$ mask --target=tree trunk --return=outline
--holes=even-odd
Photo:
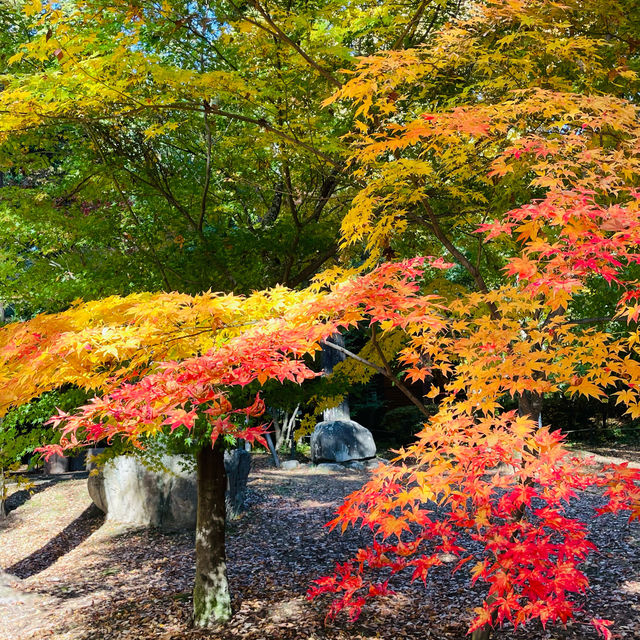
[[[330,375],[337,364],[346,359],[346,355],[338,351],[322,345],[322,356],[323,368],[325,375]],[[347,395],[345,398],[337,407],[326,409],[323,413],[323,418],[325,421],[338,420],[350,420],[350,409]],[[334,333],[327,341],[342,347],[345,346],[344,337],[339,333]]]
[[[276,438],[275,447],[278,452],[284,444],[290,442],[291,436],[295,429],[296,418],[299,411],[299,405],[297,405],[292,413],[285,412],[282,421],[276,418],[278,412],[276,409],[273,413],[274,417],[274,425],[276,433]]]
[[[481,628],[476,630],[472,633],[471,640],[489,640],[491,636],[492,626],[486,625]]]
[[[292,428],[290,436],[290,459],[293,460],[296,458],[296,447],[295,432]]]
[[[4,469],[0,469],[0,520],[4,519],[7,515],[6,502],[6,493],[7,491],[6,486],[6,482]]]
[[[541,426],[541,417],[543,402],[543,397],[541,394],[533,392],[525,391],[519,395],[518,402],[518,408],[520,416],[527,417],[536,422]]]
[[[226,512],[225,501],[226,477],[221,437],[214,446],[206,446],[197,455],[197,493],[196,556],[196,575],[193,595],[194,605],[194,626],[204,628],[228,621],[231,617],[231,604],[226,569],[225,542],[225,522]]]
[[[273,438],[272,440],[271,435],[272,434],[266,433],[265,438],[272,456],[273,461],[276,468],[278,468],[281,466],[276,447],[273,442]]]

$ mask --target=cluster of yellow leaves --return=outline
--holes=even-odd
[[[208,293],[193,297],[175,293],[135,294],[125,297],[109,297],[95,302],[79,303],[63,313],[37,316],[31,321],[7,326],[0,331],[0,359],[2,366],[0,377],[0,410],[3,414],[10,406],[20,404],[47,391],[69,383],[100,393],[107,392],[113,384],[119,384],[129,376],[151,371],[161,361],[187,359],[219,346],[259,321],[280,316],[301,301],[301,294],[279,287],[269,291],[258,292],[249,297]]]
[[[362,241],[374,257],[407,227],[409,218],[429,225],[432,219],[431,195],[449,199],[458,210],[489,207],[487,194],[496,179],[507,179],[508,174],[529,175],[531,186],[547,189],[583,189],[596,190],[614,197],[623,189],[633,184],[640,168],[638,107],[620,99],[604,96],[595,97],[533,89],[512,93],[498,105],[487,106],[459,107],[410,120],[405,124],[390,123],[386,133],[365,133],[357,137],[353,159],[358,168],[355,173],[367,182],[353,200],[352,208],[343,221],[342,230],[344,247]]]

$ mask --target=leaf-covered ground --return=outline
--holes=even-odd
[[[368,537],[365,531],[352,531],[343,536],[322,528],[343,496],[359,487],[366,478],[366,472],[329,472],[304,468],[293,471],[269,469],[265,459],[259,459],[251,476],[249,512],[229,527],[228,544],[229,570],[236,616],[225,629],[202,632],[189,629],[190,590],[194,574],[193,535],[167,535],[104,522],[101,513],[91,506],[84,477],[43,482],[28,501],[23,493],[12,497],[14,509],[0,529],[0,640],[54,640],[132,639],[193,640],[204,638],[227,640],[305,639],[309,640],[434,639],[464,638],[471,609],[482,600],[482,587],[470,588],[463,571],[451,577],[445,569],[433,577],[426,590],[422,585],[396,582],[397,595],[368,608],[356,623],[340,620],[325,625],[323,603],[306,601],[305,593],[310,581],[353,553]],[[586,569],[592,581],[592,590],[582,600],[585,612],[565,629],[531,625],[525,630],[505,629],[495,634],[496,639],[596,639],[596,634],[586,623],[594,614],[614,620],[620,638],[640,638],[640,528],[614,516],[592,520],[591,509],[601,496],[587,492],[572,511],[590,522],[592,538],[602,551],[591,559]]]

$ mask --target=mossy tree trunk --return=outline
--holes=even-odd
[[[218,625],[227,622],[232,616],[229,587],[227,579],[225,545],[225,524],[226,510],[225,501],[226,477],[222,444],[220,440],[213,446],[206,446],[197,455],[197,488],[198,494],[196,536],[196,573],[194,591],[194,626],[204,628]]]

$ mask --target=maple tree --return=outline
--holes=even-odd
[[[434,296],[422,296],[414,279],[423,260],[408,263],[384,265],[369,274],[331,286],[328,290],[294,292],[281,287],[244,298],[232,295],[141,294],[81,304],[59,314],[37,316],[32,320],[7,326],[1,330],[0,349],[3,366],[0,383],[0,405],[3,411],[68,382],[100,394],[71,415],[61,412],[52,421],[61,431],[60,443],[47,448],[48,455],[104,439],[142,448],[154,439],[189,440],[189,449],[197,452],[198,520],[196,535],[196,579],[194,593],[194,620],[200,627],[228,619],[231,613],[224,554],[225,483],[222,435],[229,434],[250,441],[261,440],[265,427],[244,420],[261,416],[265,406],[258,393],[248,405],[233,406],[229,399],[231,390],[272,380],[300,382],[316,376],[303,357],[319,349],[321,342],[339,329],[364,321],[388,323],[390,327],[440,323]]]
[[[488,638],[492,626],[507,621],[518,627],[532,618],[564,623],[576,610],[570,594],[584,591],[588,583],[578,567],[590,549],[584,525],[564,516],[565,505],[587,486],[608,486],[609,510],[628,509],[632,519],[638,518],[638,472],[621,469],[590,475],[567,452],[558,433],[538,428],[544,394],[559,393],[600,398],[613,394],[633,418],[640,415],[637,392],[638,344],[638,124],[637,107],[624,97],[634,94],[638,74],[613,49],[635,46],[627,39],[611,48],[598,32],[597,4],[539,2],[476,2],[467,17],[445,26],[424,50],[379,53],[361,61],[358,72],[331,99],[354,101],[360,119],[353,136],[355,174],[365,182],[343,224],[343,245],[365,244],[372,265],[382,255],[407,249],[427,228],[430,248],[437,244],[466,271],[471,293],[452,292],[446,281],[435,286],[449,298],[447,332],[417,331],[398,354],[409,379],[425,379],[436,368],[450,377],[444,389],[432,388],[441,410],[428,420],[416,443],[401,451],[398,466],[376,472],[376,477],[347,499],[332,525],[371,527],[375,542],[314,587],[310,594],[337,593],[330,616],[346,608],[356,617],[367,599],[390,592],[387,580],[377,581],[370,574],[382,569],[388,576],[410,568],[414,579],[423,579],[451,553],[460,556],[459,568],[471,560],[471,576],[489,583],[488,596],[470,627],[474,638]],[[580,318],[580,307],[593,291],[605,288],[615,317]],[[456,93],[457,72],[475,60],[474,79],[450,100],[429,101],[429,88],[437,82]],[[509,399],[518,400],[520,416],[502,410]],[[596,629],[609,638],[608,621],[593,620]],[[498,262],[501,270],[483,268],[483,261]],[[576,74],[574,64],[590,72]]]
[[[613,394],[631,416],[638,417],[638,281],[628,275],[640,260],[639,245],[638,195],[633,188],[614,205],[600,205],[590,191],[551,191],[545,199],[509,212],[502,221],[484,224],[479,231],[490,236],[505,234],[520,238],[521,252],[508,260],[505,269],[512,279],[496,290],[471,294],[448,305],[446,330],[416,327],[398,357],[410,378],[423,379],[437,368],[450,376],[443,391],[435,386],[430,395],[439,396],[440,412],[426,423],[416,442],[400,452],[396,466],[376,472],[373,479],[347,499],[331,526],[369,526],[375,541],[351,561],[338,566],[334,575],[318,580],[310,595],[336,594],[329,616],[346,609],[356,618],[367,599],[390,593],[388,577],[409,568],[413,579],[427,580],[430,570],[445,563],[445,554],[460,556],[456,571],[469,561],[472,579],[489,583],[488,596],[469,628],[475,639],[488,637],[489,627],[508,621],[517,627],[536,617],[542,622],[566,622],[576,611],[570,594],[583,592],[589,583],[578,567],[592,549],[585,525],[565,515],[566,505],[588,486],[606,487],[607,504],[599,512],[629,510],[631,519],[640,519],[640,471],[622,468],[596,473],[585,470],[584,461],[572,458],[559,433],[540,428],[531,411],[501,412],[504,399],[555,392],[598,397]],[[586,327],[566,316],[571,304],[597,277],[611,283],[618,297],[618,317],[630,323],[623,336]],[[595,618],[592,624],[608,639],[610,622]],[[386,579],[378,582],[370,574],[384,570]],[[626,189],[615,186],[620,196]]]
[[[369,346],[371,370],[387,370],[394,356],[409,380],[424,379],[437,369],[448,377],[444,390],[432,389],[441,409],[394,466],[380,471],[340,509],[335,525],[363,523],[373,528],[375,543],[316,586],[315,593],[337,592],[332,614],[345,608],[357,614],[367,599],[388,592],[385,583],[368,580],[368,569],[398,572],[405,568],[424,581],[446,552],[471,562],[466,533],[483,548],[471,565],[472,578],[489,583],[489,595],[470,627],[479,639],[493,623],[567,620],[576,610],[570,596],[588,586],[579,566],[591,548],[583,525],[563,515],[564,503],[586,486],[606,486],[609,510],[626,509],[638,517],[637,472],[619,469],[591,475],[567,455],[558,434],[536,428],[543,393],[614,394],[633,416],[639,416],[638,313],[638,109],[627,99],[637,91],[636,59],[624,10],[617,11],[620,38],[604,38],[611,26],[598,3],[537,1],[475,3],[416,49],[400,49],[395,41],[411,45],[423,16],[381,29],[392,46],[361,60],[346,82],[336,70],[331,45],[314,56],[301,47],[323,41],[318,23],[297,41],[286,34],[297,27],[294,13],[283,10],[276,20],[258,3],[234,23],[243,46],[272,51],[270,38],[287,46],[289,64],[310,70],[328,104],[347,100],[356,118],[352,143],[353,207],[342,223],[344,255],[366,256],[364,276],[353,270],[326,271],[314,288],[297,292],[279,288],[245,297],[226,295],[139,294],[87,303],[5,328],[1,334],[0,405],[5,409],[69,382],[100,395],[76,412],[55,418],[64,435],[56,451],[108,437],[141,448],[158,437],[198,441],[199,511],[195,619],[200,626],[230,616],[224,564],[224,481],[220,435],[260,438],[263,428],[252,422],[264,410],[254,388],[270,379],[300,382],[315,376],[304,359],[335,331],[362,323],[393,344],[387,353],[374,338]],[[42,73],[15,74],[0,95],[6,110],[1,125],[5,141],[24,128],[40,130],[52,119],[58,123],[148,117],[142,134],[152,141],[177,131],[175,119],[158,115],[189,111],[202,118],[245,123],[271,147],[299,150],[299,171],[310,157],[341,166],[345,149],[329,137],[316,146],[302,115],[287,121],[293,135],[260,112],[246,111],[258,97],[252,84],[260,75],[191,69],[188,77],[142,46],[169,35],[148,25],[151,14],[167,29],[177,4],[113,3],[110,28],[97,33],[91,20],[101,3],[78,3],[79,11],[45,8],[37,1],[27,3],[41,30],[32,45],[20,46],[10,64],[44,64],[57,80],[55,93]],[[625,332],[591,328],[574,314],[583,298],[603,282]],[[447,278],[434,278],[430,268],[445,267],[443,260],[377,265],[382,255],[445,253],[467,272],[465,286],[451,291]],[[427,272],[444,299],[423,293],[418,280]],[[506,397],[519,400],[521,417],[501,411]],[[199,27],[190,16],[174,16],[173,28]],[[254,392],[250,402],[231,402],[243,386]],[[124,22],[128,27],[114,39],[111,27]],[[365,26],[363,39],[383,40]],[[268,93],[273,76],[269,74],[259,94]],[[606,637],[607,622],[593,622]]]

